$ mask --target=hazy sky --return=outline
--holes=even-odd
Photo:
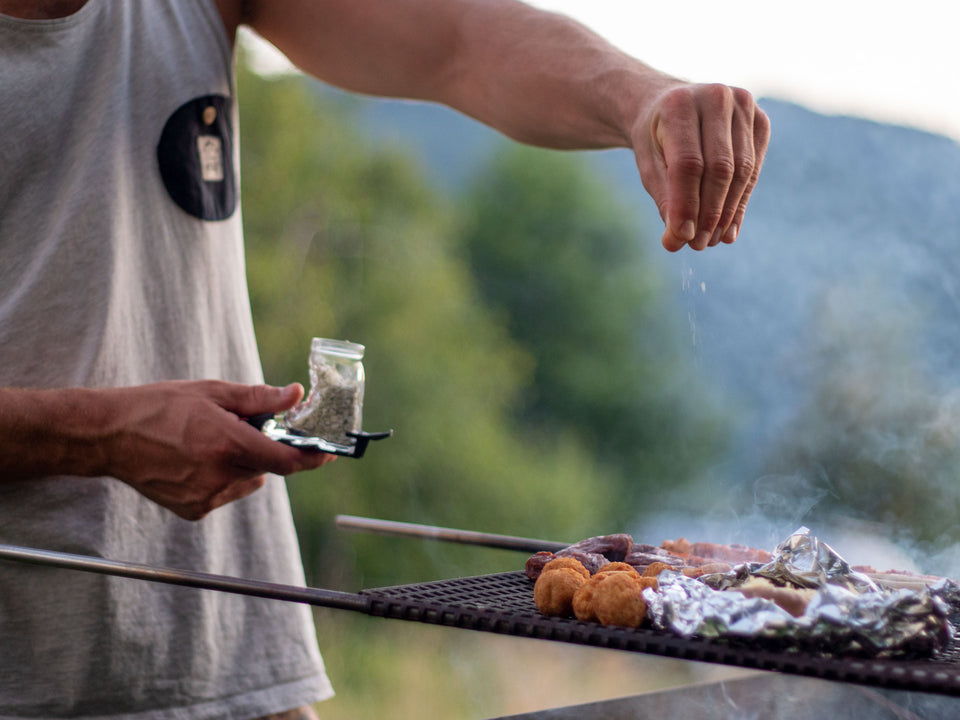
[[[572,15],[634,55],[663,70],[695,81],[716,81],[743,86],[757,95],[797,101],[817,111],[858,115],[939,132],[960,140],[960,5],[946,0],[915,0],[908,2],[821,0],[787,3],[756,0],[693,0],[649,2],[645,0],[532,0],[531,4]]]
[[[960,138],[960,5],[948,0],[913,0],[909,2],[846,0],[807,0],[790,3],[758,0],[529,0],[531,4],[572,15],[632,54],[665,71],[690,80],[741,85],[757,95],[795,101],[817,111],[853,115],[912,126]]]

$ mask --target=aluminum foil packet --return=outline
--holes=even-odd
[[[952,627],[948,619],[952,602],[960,600],[960,587],[953,581],[942,581],[922,591],[902,589],[890,592],[879,587],[868,577],[852,569],[837,552],[811,535],[807,528],[800,528],[778,546],[770,563],[739,565],[730,572],[693,579],[668,569],[659,575],[659,591],[643,590],[652,626],[687,637],[742,639],[762,638],[785,649],[795,649],[807,652],[878,657],[934,655],[952,640]],[[803,613],[795,616],[767,598],[745,596],[736,590],[754,578],[764,578],[776,586],[794,588],[810,596]]]

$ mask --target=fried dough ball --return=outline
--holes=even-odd
[[[651,588],[654,590],[659,590],[659,585],[657,577],[645,576],[647,577],[641,576],[636,579],[641,590]]]
[[[657,577],[661,571],[667,569],[676,571],[678,568],[662,562],[654,562],[647,566],[642,573],[642,576],[649,577]]]
[[[598,620],[603,624],[635,628],[640,626],[646,618],[647,605],[641,593],[641,588],[637,578],[623,572],[611,572],[597,585],[593,597],[593,609]]]
[[[590,576],[590,572],[578,559],[571,557],[557,557],[544,565],[542,572],[547,572],[563,568],[573,569],[580,574],[587,580]]]
[[[625,572],[639,578],[640,574],[633,566],[623,562],[611,562],[604,565],[598,569],[596,574],[611,572]]]
[[[588,580],[575,592],[572,603],[573,613],[577,619],[586,622],[598,621],[594,609],[594,595],[600,583],[617,573],[611,573],[609,572],[596,574]]]
[[[573,598],[577,589],[587,581],[583,574],[572,568],[566,567],[560,567],[542,573],[535,583],[534,588],[534,601],[539,611],[544,615],[550,616],[567,617],[573,614]]]

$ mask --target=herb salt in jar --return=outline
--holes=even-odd
[[[305,400],[284,414],[284,423],[288,428],[341,445],[351,445],[354,441],[347,432],[360,432],[362,425],[362,409],[365,380],[362,360],[365,348],[360,344],[344,341],[321,338],[313,338],[311,346],[309,368],[311,388]]]

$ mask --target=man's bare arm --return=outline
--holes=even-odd
[[[630,147],[634,151],[644,185],[654,199],[665,222],[663,246],[676,251],[686,244],[696,249],[734,240],[742,224],[746,204],[758,177],[769,138],[769,121],[746,91],[721,85],[695,85],[664,74],[623,53],[575,21],[510,0],[301,0],[222,0],[226,23],[245,22],[284,52],[301,69],[327,82],[361,93],[422,99],[447,104],[523,142],[555,148]]]
[[[289,474],[317,467],[333,458],[328,455],[295,449],[268,439],[241,419],[264,412],[278,412],[295,404],[303,394],[300,387],[249,386],[215,381],[182,381],[112,389],[0,389],[0,479],[7,481],[32,479],[57,475],[114,477],[125,482],[145,496],[187,519],[199,519],[217,507],[255,492],[265,481],[265,473]]]

